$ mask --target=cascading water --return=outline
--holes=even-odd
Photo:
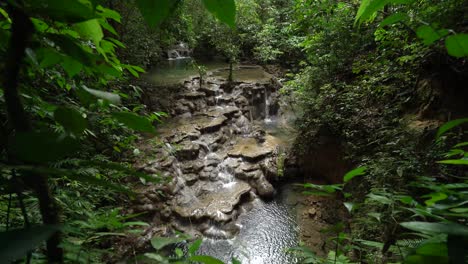
[[[285,248],[295,246],[296,241],[295,224],[289,212],[278,197],[269,202],[261,200],[272,198],[275,191],[268,179],[276,170],[275,137],[265,133],[255,120],[270,121],[274,114],[272,106],[277,88],[269,86],[270,80],[247,82],[226,86],[220,79],[210,76],[202,87],[196,84],[196,79],[185,83],[183,92],[178,96],[171,113],[176,116],[168,126],[160,131],[161,138],[178,147],[166,147],[175,157],[155,165],[161,167],[163,163],[171,175],[176,175],[177,179],[169,207],[171,211],[171,223],[175,229],[197,236],[202,235],[206,238],[199,252],[213,255],[227,261],[233,256],[245,263],[294,263],[294,259],[284,252]],[[259,74],[263,74],[258,67],[240,68],[246,76],[237,73],[238,78],[250,79]]]

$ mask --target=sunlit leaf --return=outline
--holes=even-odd
[[[93,19],[82,22],[78,23],[73,26],[75,30],[79,33],[81,37],[88,40],[92,40],[97,47],[104,36],[101,26],[98,20],[99,19]]]
[[[437,163],[445,164],[458,165],[468,165],[468,159],[456,159],[452,160],[447,160],[437,161]]]
[[[468,118],[464,118],[462,119],[458,119],[452,120],[446,123],[439,128],[436,135],[436,138],[439,138],[448,131],[455,127],[456,127],[464,123],[466,123],[468,122]]]
[[[357,176],[364,175],[367,168],[368,167],[359,167],[357,168],[352,170],[348,172],[344,175],[343,180],[345,183],[350,181],[352,179]]]

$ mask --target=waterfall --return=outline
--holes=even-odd
[[[271,120],[269,116],[269,111],[270,103],[269,101],[267,88],[265,85],[264,92],[265,108],[265,116],[264,121],[267,123],[271,122]]]

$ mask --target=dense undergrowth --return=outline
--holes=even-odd
[[[164,246],[188,239],[184,237],[152,240],[155,253],[132,252],[132,256],[115,256],[116,241],[121,237],[140,235],[147,226],[144,215],[124,215],[122,210],[133,197],[132,189],[137,183],[166,180],[157,175],[147,175],[131,169],[131,163],[142,155],[135,143],[147,133],[152,133],[165,114],[151,111],[140,102],[144,87],[137,87],[135,80],[145,69],[164,59],[166,49],[182,40],[194,48],[194,55],[222,56],[230,63],[242,61],[280,65],[288,69],[282,94],[288,97],[300,115],[297,124],[300,136],[296,144],[299,155],[306,155],[317,141],[317,131],[324,128],[340,141],[349,163],[361,168],[345,176],[344,183],[329,186],[305,185],[309,192],[339,193],[351,215],[334,228],[336,247],[324,260],[303,247],[295,250],[308,263],[464,263],[467,252],[461,245],[466,244],[467,231],[466,134],[462,129],[468,113],[466,107],[468,72],[467,64],[467,6],[464,0],[433,1],[429,0],[409,1],[259,0],[215,1],[205,0],[67,1],[28,0],[0,2],[1,113],[0,241],[2,259],[41,263],[50,262],[90,263],[115,262],[117,257],[152,260],[157,263],[188,262],[218,263],[213,258],[195,255],[200,241],[192,242],[186,254],[178,249],[170,260],[162,256]],[[437,128],[449,120],[461,120],[442,127],[438,135]]]

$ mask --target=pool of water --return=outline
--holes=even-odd
[[[164,61],[148,72],[146,76],[147,79],[156,84],[161,85],[176,84],[181,82],[187,79],[191,76],[197,76],[198,74],[197,70],[193,67],[192,62],[192,58],[188,57],[186,58],[171,60]],[[220,60],[202,61],[197,61],[198,64],[206,67],[208,71],[227,67],[228,64]]]
[[[159,85],[165,85],[176,84],[188,79],[192,76],[198,76],[198,72],[192,63],[192,58],[188,57],[179,59],[164,61],[147,73],[146,78],[152,82]],[[251,82],[267,82],[271,77],[260,67],[253,67],[251,66],[241,67],[234,65],[233,78],[236,81]],[[223,79],[227,79],[229,74],[228,65],[225,61],[217,59],[219,60],[213,60],[207,61],[201,60],[197,60],[197,64],[205,66],[208,72],[213,72],[213,77],[218,77]]]
[[[267,202],[256,200],[253,209],[240,217],[241,231],[235,238],[227,240],[204,239],[198,253],[200,254],[213,256],[227,263],[231,263],[233,256],[244,264],[292,264],[297,263],[297,259],[286,251],[290,248],[298,245],[298,231],[293,209],[289,206],[287,201],[294,195],[292,188],[289,186],[281,189],[274,200]]]

